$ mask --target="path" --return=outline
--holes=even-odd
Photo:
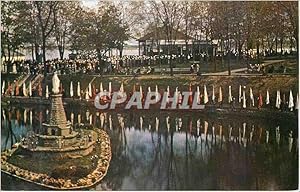
[[[245,73],[243,72],[247,70],[247,67],[242,67],[244,68],[240,68],[231,70],[231,76],[260,76],[263,74],[257,73]],[[191,74],[190,72],[190,68],[173,68],[173,72],[178,72],[180,73],[175,73],[174,76],[196,76],[196,74],[195,73]],[[225,71],[217,72],[201,73],[201,76],[228,76],[228,72],[226,69]],[[142,76],[144,75],[112,75],[106,74],[108,75],[102,75],[102,77],[132,77],[137,76],[135,77]],[[283,62],[286,60],[266,60],[265,62],[264,60],[264,65],[267,66],[271,64],[274,64]],[[167,70],[165,70],[163,75],[166,76],[168,76],[170,71],[170,68],[165,68]],[[155,68],[155,72],[157,73],[161,72],[161,71],[163,68]],[[90,76],[99,77],[98,73],[97,75],[92,75]],[[161,76],[163,74],[150,74],[153,75],[157,75]],[[148,76],[150,75],[146,75],[144,76]],[[93,80],[90,82],[93,82],[94,78]]]
[[[252,76],[263,75],[261,74],[250,74],[242,73],[248,69],[245,67],[243,68],[242,68],[231,70],[231,75],[237,75],[241,76],[239,75],[248,76]],[[272,64],[284,62],[286,60],[266,60],[264,63],[265,66],[271,65]],[[206,73],[200,74],[204,76],[211,75],[228,75],[228,71],[226,70],[227,71],[212,73]]]

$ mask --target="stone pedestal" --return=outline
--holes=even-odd
[[[50,119],[48,124],[47,125],[50,129],[56,127],[57,131],[58,132],[54,135],[58,136],[69,135],[70,133],[70,124],[67,123],[65,112],[62,101],[62,94],[52,94],[51,97],[51,102]],[[48,135],[52,135],[51,132],[51,130],[47,130]]]
[[[49,157],[58,157],[63,158],[71,156],[83,156],[88,154],[92,152],[95,139],[90,141],[85,145],[84,138],[90,136],[88,135],[93,135],[93,131],[88,131],[84,136],[86,137],[80,137],[78,132],[72,130],[71,123],[67,121],[67,120],[62,100],[62,94],[58,93],[59,91],[58,87],[59,83],[58,77],[54,75],[53,81],[54,89],[52,89],[51,100],[51,105],[49,121],[47,123],[43,123],[43,131],[39,134],[35,134],[34,139],[34,143],[38,143],[34,146],[29,146],[33,139],[34,138],[28,139],[27,143],[21,144],[21,148],[27,152],[31,153],[34,156],[40,157],[44,156],[48,158]],[[94,138],[98,138],[95,134]]]

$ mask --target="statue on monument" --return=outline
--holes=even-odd
[[[59,93],[59,89],[60,81],[58,77],[56,72],[55,71],[52,79],[52,91],[54,94],[58,94]]]

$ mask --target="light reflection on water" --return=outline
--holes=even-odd
[[[118,190],[157,190],[180,189],[249,189],[264,189],[268,190],[277,189],[296,189],[298,182],[298,153],[297,122],[256,119],[248,117],[213,117],[196,113],[185,113],[149,111],[101,112],[90,111],[83,109],[73,111],[71,107],[66,110],[68,120],[72,122],[76,128],[79,124],[91,124],[107,131],[111,137],[113,158],[108,173],[103,182],[109,189]],[[2,150],[9,148],[23,137],[30,131],[39,132],[43,122],[47,120],[49,110],[43,107],[31,109],[27,108],[17,108],[3,109],[2,114],[1,144]],[[100,184],[93,189],[99,189],[102,184]],[[16,189],[9,186],[8,189]]]

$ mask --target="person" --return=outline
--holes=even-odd
[[[260,90],[259,92],[258,103],[257,108],[260,109],[263,105],[263,100],[262,95]]]
[[[274,71],[274,65],[272,64],[268,71],[268,73],[273,73]]]
[[[194,73],[194,69],[193,64],[191,64],[190,69],[190,73]]]
[[[201,65],[197,64],[197,76],[200,76],[201,75],[200,70],[200,66]]]
[[[235,107],[235,97],[232,97],[232,99],[230,103],[231,109],[234,109]]]
[[[261,64],[261,71],[263,75],[266,75],[265,66],[264,64]]]
[[[284,72],[284,67],[282,63],[279,69],[279,72],[282,73]]]

